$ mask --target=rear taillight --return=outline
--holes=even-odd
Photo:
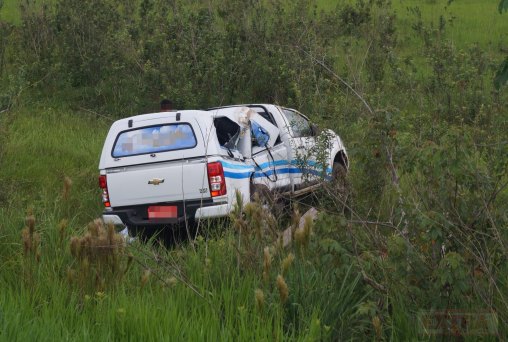
[[[211,196],[213,197],[225,195],[227,192],[222,163],[218,162],[207,163],[208,176]]]
[[[100,175],[99,178],[99,185],[102,190],[102,200],[106,208],[111,206],[110,204],[108,191],[107,186],[107,180],[106,175]]]

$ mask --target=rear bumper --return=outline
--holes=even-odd
[[[229,212],[228,205],[223,202],[215,202],[211,199],[204,199],[202,200],[181,202],[160,203],[156,203],[148,205],[143,205],[117,208],[103,212],[103,219],[106,224],[112,224],[116,226],[126,226],[131,227],[136,226],[147,227],[168,226],[181,224],[188,220],[226,216]],[[177,218],[168,218],[148,219],[148,215],[147,210],[150,205],[172,205],[177,206]]]
[[[105,212],[102,217],[105,224],[107,225],[111,224],[115,226],[125,226],[125,225],[119,216],[114,214],[109,214],[112,212]]]

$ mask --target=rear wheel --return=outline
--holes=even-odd
[[[258,201],[262,206],[264,208],[272,213],[277,217],[278,217],[283,213],[285,206],[284,200],[274,195],[274,194],[267,186],[259,184],[251,184],[250,188],[251,190],[251,195],[250,197],[251,201]]]
[[[131,237],[135,237],[140,239],[143,242],[147,242],[157,234],[157,229],[151,227],[135,226],[132,226],[128,227],[128,232]]]
[[[148,227],[140,226],[134,226],[128,228],[130,236],[137,237],[141,242],[145,243],[151,240],[156,244],[163,243],[167,248],[181,242],[182,241],[187,238],[186,230],[185,226],[175,225],[173,226],[152,226]]]
[[[253,201],[259,201],[263,206],[267,206],[270,207],[273,203],[273,198],[272,194],[268,188],[266,186],[258,184],[252,184],[251,182],[250,189],[250,200]]]

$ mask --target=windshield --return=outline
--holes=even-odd
[[[191,126],[187,123],[181,123],[177,124],[172,124],[151,126],[122,132],[118,135],[113,148],[112,155],[114,158],[161,152],[193,148],[197,144],[195,135]]]

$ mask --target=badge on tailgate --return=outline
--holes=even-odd
[[[163,181],[166,179],[154,178],[150,180],[149,179],[148,184],[154,185],[158,185],[165,182]]]

